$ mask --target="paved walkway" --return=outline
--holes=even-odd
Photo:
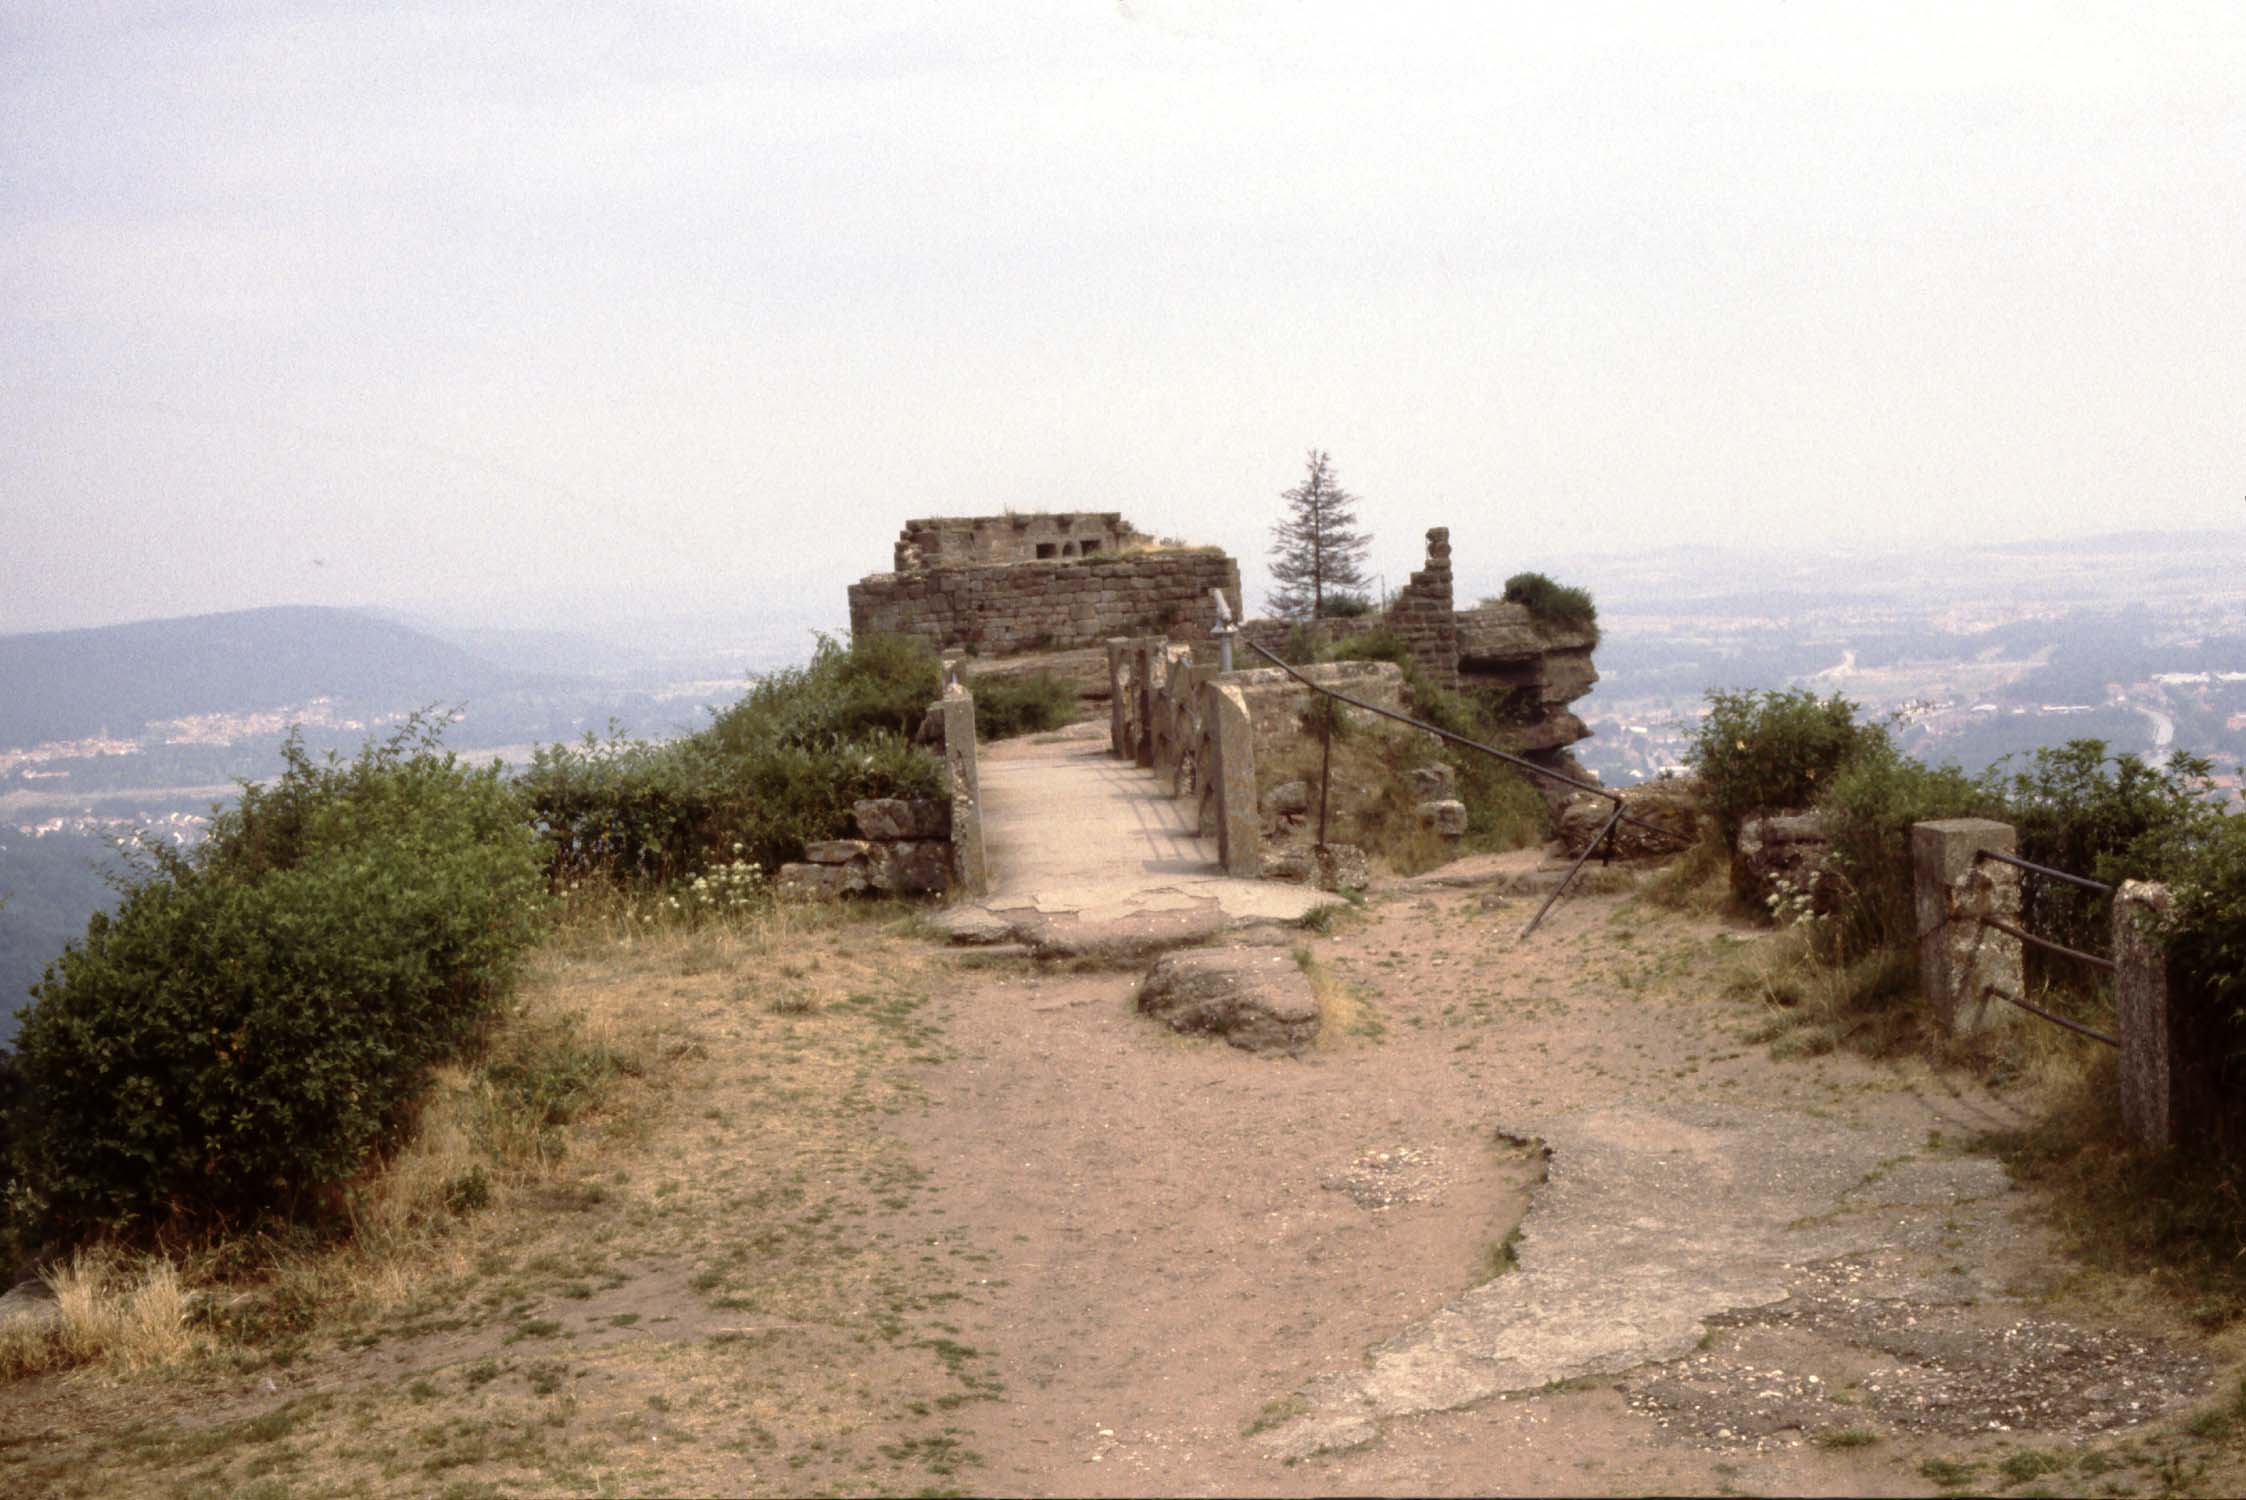
[[[984,835],[992,892],[978,905],[956,909],[948,921],[955,931],[1069,947],[1099,941],[1170,938],[1247,923],[1290,921],[1337,899],[1329,893],[1291,884],[1230,878],[1223,875],[1214,840],[1197,836],[1191,800],[1171,797],[1153,773],[1112,757],[1104,724],[1081,724],[1059,733],[1003,742],[983,749],[979,766]]]

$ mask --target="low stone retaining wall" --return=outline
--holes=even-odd
[[[778,893],[788,898],[819,899],[861,894],[918,895],[959,891],[973,897],[987,892],[987,867],[982,833],[972,696],[955,683],[930,707],[921,738],[941,744],[950,796],[946,799],[864,799],[852,805],[859,837],[811,842],[802,861],[782,865],[777,882]]]

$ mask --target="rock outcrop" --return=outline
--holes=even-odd
[[[1288,950],[1269,947],[1195,950],[1172,954],[1157,961],[1139,984],[1137,1008],[1181,1032],[1217,1034],[1234,1047],[1261,1053],[1298,1054],[1317,1036],[1321,1014],[1308,982]]]

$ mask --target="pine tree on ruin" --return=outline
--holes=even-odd
[[[1282,494],[1288,510],[1274,527],[1268,567],[1277,586],[1265,602],[1274,617],[1302,621],[1345,613],[1362,613],[1369,603],[1363,591],[1367,582],[1363,560],[1372,538],[1358,530],[1355,509],[1358,497],[1340,487],[1328,453],[1313,448],[1307,455],[1305,479]]]

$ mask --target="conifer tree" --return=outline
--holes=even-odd
[[[1361,613],[1366,579],[1362,561],[1372,538],[1358,531],[1355,507],[1358,497],[1340,487],[1328,453],[1314,448],[1307,453],[1305,480],[1282,494],[1288,511],[1274,527],[1268,567],[1278,588],[1266,598],[1267,607],[1278,619],[1311,620],[1336,612],[1337,605],[1354,604]]]

